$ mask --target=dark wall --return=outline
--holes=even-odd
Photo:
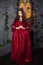
[[[11,37],[12,37],[12,32],[11,32],[11,24],[12,24],[13,20],[15,18],[16,15],[16,11],[17,11],[17,0],[0,0],[0,44],[2,44],[3,45],[4,43],[3,43],[3,38],[7,37],[3,35],[7,33],[4,31],[4,23],[5,23],[5,20],[4,19],[6,18],[3,16],[3,14],[5,12],[6,5],[8,7],[8,16],[9,16],[9,19],[8,19],[8,27],[9,27],[9,31],[8,31],[8,39],[10,39],[11,40]],[[36,22],[37,23],[37,28],[34,27],[34,26],[32,26],[32,31],[34,32],[34,46],[37,43],[37,47],[40,47],[43,48],[43,17],[41,16],[43,14],[43,0],[32,0],[33,3],[34,3],[34,9],[37,16],[37,21]],[[10,52],[10,48],[11,46],[10,46],[11,44],[6,44],[6,45],[2,47],[0,46],[0,54],[3,55],[6,52],[7,53],[7,52]],[[6,52],[6,48],[7,48],[7,52]],[[36,30],[37,32],[34,31]],[[37,35],[37,36],[36,36]],[[8,49],[9,48],[9,49]],[[3,53],[2,52],[3,52]],[[2,54],[1,53],[2,53]]]

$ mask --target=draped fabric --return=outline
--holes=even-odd
[[[11,60],[15,62],[20,62],[21,61],[26,62],[30,62],[32,60],[31,47],[31,45],[30,34],[29,30],[25,29],[15,29],[17,27],[23,25],[23,23],[19,21],[18,21],[14,24],[13,22],[12,27],[12,31],[13,33],[12,38],[11,51]],[[13,27],[14,25],[14,28]]]

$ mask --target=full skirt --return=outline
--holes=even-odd
[[[31,46],[30,33],[30,32],[25,29],[24,30],[22,29],[18,29],[20,30],[15,30],[13,33],[12,38],[11,51],[11,60],[15,62],[17,62],[24,61],[24,63],[26,59],[28,63],[29,62],[32,60],[32,59]]]

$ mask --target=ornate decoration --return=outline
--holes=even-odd
[[[29,18],[31,17],[31,7],[30,0],[26,1],[26,0],[21,1],[23,0],[20,0],[20,8],[24,9],[25,13],[26,13],[26,17]]]

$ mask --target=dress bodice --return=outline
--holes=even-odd
[[[15,26],[18,26],[16,27],[21,26],[23,25],[23,22],[19,21],[18,20],[15,24]]]

